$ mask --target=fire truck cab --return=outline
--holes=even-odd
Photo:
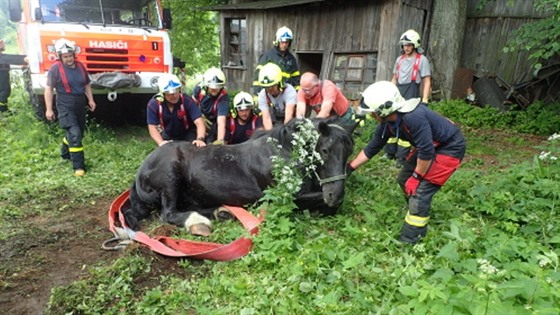
[[[170,10],[161,8],[161,0],[9,0],[9,15],[12,22],[18,22],[18,40],[21,53],[28,56],[27,79],[31,102],[39,118],[44,118],[44,93],[48,69],[59,60],[53,44],[59,39],[64,38],[76,44],[76,58],[84,64],[92,80],[92,87],[98,108],[95,114],[103,120],[111,120],[129,115],[130,120],[145,122],[145,110],[147,102],[157,91],[157,79],[161,74],[172,72],[173,64],[170,41],[167,31],[171,26]]]

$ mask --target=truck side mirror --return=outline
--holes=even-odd
[[[8,4],[10,21],[15,22],[19,22],[21,21],[22,11],[21,4],[20,0],[10,0]]]
[[[168,8],[164,8],[163,11],[163,28],[167,29],[171,29],[172,27],[172,21],[171,10]]]
[[[34,11],[34,20],[39,21],[41,21],[43,17],[42,14],[41,8],[35,8]]]

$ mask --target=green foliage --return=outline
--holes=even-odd
[[[6,46],[6,53],[16,54],[20,52],[18,50],[17,37],[17,25],[9,20],[8,5],[8,1],[0,1],[0,38],[3,38]]]
[[[88,269],[88,275],[71,284],[53,288],[46,314],[461,314],[556,314],[560,299],[560,231],[556,223],[560,201],[560,138],[552,137],[541,149],[544,154],[526,161],[521,161],[501,170],[479,170],[475,162],[465,163],[434,198],[428,238],[413,247],[397,242],[406,206],[394,178],[399,171],[391,161],[378,157],[360,167],[347,181],[345,201],[338,215],[330,217],[314,217],[305,211],[293,213],[293,193],[279,181],[254,211],[265,210],[265,222],[259,228],[252,253],[238,260],[227,262],[181,260],[147,255],[144,250],[129,248],[119,258]],[[1,148],[0,197],[0,229],[3,240],[9,237],[16,223],[26,216],[63,214],[90,205],[100,198],[111,198],[129,187],[137,167],[154,146],[143,127],[114,131],[90,122],[84,143],[90,172],[83,178],[74,178],[68,165],[57,156],[61,129],[36,122],[27,108],[23,91],[16,89],[11,99],[16,115],[0,119]],[[430,105],[467,128],[479,125],[489,127],[519,124],[518,116],[507,118],[489,108],[476,108],[457,101]],[[211,241],[227,242],[243,233],[237,222],[217,223]],[[369,140],[376,122],[368,120],[359,130],[361,136],[356,138],[356,154]],[[468,152],[481,150],[478,143],[492,142],[492,138],[481,138],[474,132],[468,140]],[[284,168],[278,165],[277,172],[282,173]],[[164,271],[172,265],[174,271]]]
[[[75,178],[70,162],[61,159],[59,153],[63,132],[56,123],[46,124],[36,120],[29,105],[28,96],[22,88],[18,88],[18,75],[13,72],[13,91],[9,100],[10,108],[15,114],[0,118],[1,149],[0,162],[2,169],[0,176],[0,240],[7,238],[13,230],[4,227],[16,224],[21,217],[45,213],[53,214],[80,205],[94,205],[99,198],[117,195],[128,187],[133,179],[137,168],[148,153],[155,147],[149,139],[146,128],[137,127],[120,130],[110,130],[91,121],[87,125],[84,144],[88,172],[84,178]]]
[[[437,111],[459,124],[475,128],[494,128],[504,130],[509,130],[540,135],[549,135],[560,131],[560,103],[546,104],[539,102],[532,104],[525,110],[520,111],[513,109],[506,112],[501,112],[494,108],[490,107],[480,108],[467,104],[461,100],[452,100],[437,103],[432,107]]]
[[[217,13],[210,11],[206,11],[195,9],[198,7],[219,3],[221,1],[199,0],[191,1],[168,1],[173,17],[173,27],[170,33],[173,55],[186,63],[185,69],[187,76],[192,76],[203,72],[210,67],[220,65],[220,60],[219,56],[220,52],[219,33],[219,23]]]
[[[511,52],[519,49],[531,52],[529,56],[535,63],[535,68],[539,69],[548,60],[556,56],[560,53],[560,7],[557,0],[534,0],[534,8],[539,12],[545,13],[547,17],[543,19],[539,19],[523,25],[516,30],[504,49],[504,52]]]

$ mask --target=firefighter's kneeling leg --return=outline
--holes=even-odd
[[[401,232],[400,239],[402,242],[414,244],[427,235],[427,226],[429,219],[431,203],[433,196],[441,187],[430,183],[430,182],[423,180],[418,187],[416,195],[409,198],[409,209],[406,215]]]

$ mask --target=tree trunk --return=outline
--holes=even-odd
[[[433,7],[433,13],[430,32],[430,39],[428,45],[428,50],[430,53],[432,76],[432,90],[437,98],[450,99],[455,70],[459,67],[461,58],[462,47],[465,28],[467,5],[467,1],[461,0],[434,0]]]

